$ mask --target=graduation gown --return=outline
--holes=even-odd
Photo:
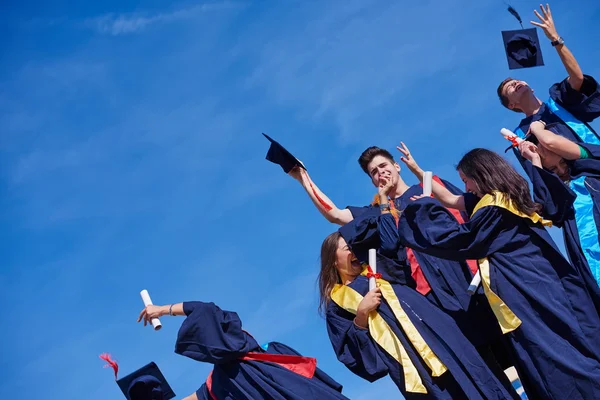
[[[506,334],[516,357],[516,367],[528,397],[534,399],[600,399],[600,362],[598,357],[599,343],[588,340],[575,313],[563,281],[568,275],[577,278],[573,268],[562,256],[543,227],[506,209],[492,205],[479,209],[466,224],[460,225],[435,199],[420,199],[406,208],[399,224],[399,238],[402,243],[433,255],[450,259],[473,258],[479,259],[488,258],[490,288],[520,321],[520,326]],[[476,196],[464,195],[468,211],[472,211],[477,201]],[[591,321],[596,331],[596,337],[600,337],[600,320]],[[593,304],[589,301],[578,306],[593,308]]]
[[[600,313],[600,258],[600,243],[598,239],[598,228],[600,224],[600,159],[589,161],[588,166],[593,167],[586,170],[570,168],[572,174],[570,182],[565,183],[555,174],[534,166],[530,163],[526,164],[533,188],[535,201],[543,205],[542,215],[555,225],[562,228],[565,246],[569,259],[580,275],[583,283],[596,308],[596,313]],[[600,156],[599,146],[585,145],[596,150]]]
[[[589,143],[591,142],[571,127],[562,119],[551,105],[551,101],[555,102],[570,113],[575,119],[584,124],[591,132],[597,136],[589,124],[600,116],[600,88],[597,81],[592,76],[584,75],[584,81],[580,91],[574,90],[570,85],[567,79],[553,85],[549,90],[550,100],[542,104],[537,113],[521,120],[518,127],[515,132],[519,130],[524,134],[528,132],[530,124],[535,121],[541,120],[546,123],[547,128],[556,128],[556,133],[576,143]]]
[[[468,309],[472,299],[467,290],[473,274],[465,260],[455,261],[443,260],[414,251],[415,260],[413,260],[412,271],[413,278],[419,279],[418,274],[422,273],[432,293],[426,290],[419,290],[422,294],[426,295],[442,309],[458,317]],[[352,213],[355,219],[367,212],[361,224],[351,223],[339,231],[351,240],[364,240],[378,234],[372,219],[366,219],[366,215],[377,217],[380,213],[378,206],[368,206],[364,207],[348,207]],[[403,210],[410,202],[410,197],[422,194],[422,185],[413,185],[404,193],[393,201],[397,210]],[[396,246],[387,248],[381,250],[389,257],[407,261],[406,248]],[[447,181],[439,180],[447,189],[456,194],[463,192]],[[359,247],[357,257],[362,253]],[[462,215],[463,219],[466,219],[466,215]],[[359,243],[355,241],[355,247]]]
[[[236,313],[222,310],[214,304],[194,301],[183,303],[186,318],[179,331],[175,348],[175,352],[198,361],[214,364],[214,368],[207,382],[200,387],[196,393],[199,400],[252,399],[348,399],[341,394],[342,386],[318,368],[314,372],[314,376],[310,379],[273,362],[240,359],[250,352],[255,352],[278,355],[287,355],[300,356],[298,352],[284,344],[273,342],[264,350],[247,332],[243,331],[241,321]]]
[[[448,370],[433,378],[433,369],[428,366],[420,352],[425,346],[414,346],[412,340],[414,336],[411,330],[405,328],[395,314],[385,295],[377,312],[397,337],[426,389],[427,393],[418,393],[407,390],[410,386],[405,375],[409,368],[395,358],[375,339],[376,335],[369,330],[360,328],[354,324],[355,314],[332,299],[328,304],[326,312],[327,328],[330,340],[339,361],[357,375],[371,382],[389,376],[406,399],[519,399],[512,387],[505,387],[487,366],[474,347],[464,336],[452,318],[435,306],[424,297],[406,284],[410,279],[410,269],[399,265],[385,256],[377,254],[377,272],[390,284],[393,291],[406,315],[426,344]],[[346,290],[351,290],[363,296],[369,292],[368,278],[361,275],[348,285]],[[369,318],[373,319],[372,313]]]
[[[464,262],[443,259],[418,251],[412,251],[398,242],[398,229],[393,218],[380,218],[382,214],[377,207],[372,207],[338,230],[361,262],[368,262],[368,250],[373,248],[383,255],[395,261],[399,273],[402,277],[401,282],[417,291],[417,282],[413,279],[414,268],[409,257],[410,253],[421,268],[431,284],[431,290],[425,293],[420,291],[431,303],[452,317],[462,332],[476,348],[481,348],[482,352],[486,351],[485,347],[493,343],[499,347],[498,357],[505,369],[513,364],[507,356],[502,344],[495,343],[503,340],[501,331],[495,322],[495,318],[481,289],[472,296],[466,292],[472,277]],[[400,204],[404,207],[406,198],[423,193],[419,186],[413,186],[401,198]],[[383,235],[384,239],[379,238]]]

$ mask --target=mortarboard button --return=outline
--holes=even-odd
[[[118,380],[117,383],[125,396],[129,400],[168,400],[174,398],[175,394],[157,365],[153,361],[138,370]]]
[[[267,160],[272,162],[281,166],[285,173],[289,173],[295,166],[299,166],[306,169],[302,163],[287,150],[276,141],[267,135],[263,133],[263,134],[271,143],[270,147],[267,153],[266,158]]]
[[[507,31],[502,31],[502,33],[509,69],[515,69],[535,67],[544,65],[539,39],[535,28]]]

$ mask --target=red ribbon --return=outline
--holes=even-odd
[[[382,277],[380,273],[374,273],[370,265],[367,265],[367,271],[368,271],[366,275],[367,278],[372,278],[379,279]]]
[[[309,379],[314,376],[317,362],[315,358],[302,356],[264,353],[250,352],[238,359],[242,361],[256,361],[269,362],[280,366]],[[210,373],[206,380],[206,384],[209,394],[213,400],[217,400],[217,399],[212,390],[212,379],[213,369]]]

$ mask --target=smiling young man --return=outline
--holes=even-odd
[[[350,206],[340,209],[324,194],[312,180],[306,169],[299,165],[289,171],[289,175],[298,180],[318,210],[328,221],[342,226],[339,231],[361,262],[368,262],[368,249],[376,247],[381,255],[397,261],[402,268],[406,267],[413,281],[406,283],[452,317],[456,322],[463,333],[478,349],[484,357],[494,364],[497,360],[506,368],[511,365],[511,361],[507,359],[498,360],[499,354],[492,355],[489,346],[501,340],[492,314],[481,293],[471,297],[466,290],[477,267],[475,262],[445,260],[418,252],[398,244],[392,248],[381,248],[378,230],[378,221],[382,213],[390,211],[398,218],[400,213],[411,201],[411,197],[423,194],[422,185],[407,185],[400,175],[401,168],[388,150],[373,146],[364,150],[357,161],[378,191],[372,204],[364,206]],[[434,177],[435,181],[454,193],[462,192],[450,183]],[[462,223],[466,219],[458,210],[452,210],[455,217]],[[404,153],[403,160],[411,155],[403,144],[397,149]]]
[[[541,14],[534,10],[536,16],[540,19],[540,23],[532,22],[532,24],[541,28],[557,52],[568,74],[567,78],[562,81],[551,86],[549,92],[551,97],[545,102],[541,100],[534,94],[534,90],[524,81],[512,78],[507,78],[498,86],[497,93],[503,106],[515,112],[526,114],[515,131],[519,136],[524,137],[528,134],[532,123],[540,120],[544,122],[548,128],[553,127],[556,133],[576,143],[600,144],[600,138],[588,124],[600,115],[600,92],[597,81],[592,76],[584,75],[577,61],[566,45],[563,39],[556,30],[549,5],[541,6]]]

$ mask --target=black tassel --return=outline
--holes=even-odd
[[[508,7],[508,11],[517,19],[523,29],[522,20],[519,14],[518,13],[513,7],[509,5]]]

